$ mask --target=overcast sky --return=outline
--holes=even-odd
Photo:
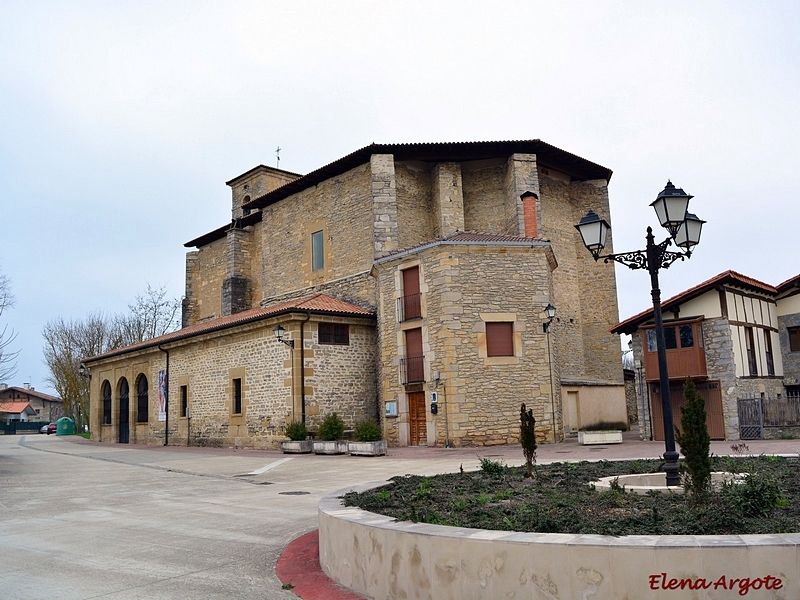
[[[119,313],[148,285],[166,286],[173,297],[183,295],[185,242],[229,221],[231,196],[224,182],[259,164],[275,165],[275,148],[281,146],[281,168],[304,174],[370,143],[540,139],[614,170],[609,190],[616,251],[642,249],[647,224],[659,229],[650,205],[669,178],[695,197],[689,208],[708,222],[693,258],[661,272],[665,298],[730,268],[774,285],[800,272],[797,256],[797,176],[800,154],[799,118],[800,6],[797,2],[409,2],[243,2],[225,1],[89,2],[0,0],[0,270],[11,278],[18,305],[0,317],[18,332],[18,375],[9,385],[28,383],[47,392],[41,330],[51,318],[82,318],[92,311]],[[649,279],[644,272],[617,267],[621,319],[649,307]]]

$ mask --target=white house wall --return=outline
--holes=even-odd
[[[792,296],[778,300],[776,310],[777,316],[785,316],[800,313],[800,294]]]
[[[716,291],[711,291],[707,293],[681,304],[680,309],[680,313],[681,317],[699,316],[702,315],[706,318],[717,318],[722,316],[719,298],[719,293]]]

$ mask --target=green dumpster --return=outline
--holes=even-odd
[[[63,417],[57,420],[57,430],[56,434],[59,436],[64,435],[74,435],[74,420],[68,417]]]

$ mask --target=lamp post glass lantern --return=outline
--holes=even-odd
[[[273,330],[276,339],[280,342],[290,347],[290,348],[294,348],[294,340],[287,340],[283,339],[286,331],[279,323]]]
[[[602,258],[604,263],[614,261],[633,269],[646,269],[650,274],[658,359],[660,389],[665,441],[664,466],[667,486],[680,486],[678,454],[675,450],[674,428],[670,395],[664,331],[661,309],[661,296],[658,279],[658,270],[668,268],[673,262],[690,258],[693,249],[699,242],[703,221],[688,211],[688,203],[693,197],[668,181],[666,186],[651,205],[655,210],[660,223],[671,235],[657,245],[651,227],[647,228],[646,249],[632,252],[602,255],[610,225],[591,210],[575,227],[579,232],[585,245],[596,261]],[[674,242],[684,252],[671,252],[666,249]]]

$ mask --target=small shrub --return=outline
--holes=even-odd
[[[319,436],[322,441],[334,441],[342,438],[344,431],[344,423],[340,417],[335,412],[325,417],[319,429]]]
[[[492,478],[500,478],[503,476],[505,468],[501,462],[492,460],[488,458],[480,458],[480,468],[483,473]]]
[[[773,478],[760,476],[752,473],[745,476],[744,481],[740,483],[732,482],[726,483],[723,487],[723,492],[741,514],[747,517],[768,515],[773,508],[786,505],[787,501],[783,496],[779,485]]]
[[[382,439],[382,431],[379,425],[369,420],[365,420],[357,423],[354,429],[354,436],[357,441],[362,442],[367,442],[378,441]]]
[[[285,434],[290,440],[295,441],[302,441],[308,438],[308,431],[305,424],[298,421],[299,422],[294,422],[286,426]]]
[[[533,415],[532,409],[526,410],[526,405],[522,402],[520,413],[520,442],[522,446],[526,463],[526,478],[533,478],[533,468],[536,458],[536,451],[537,445],[535,431],[535,419]]]
[[[706,423],[705,400],[697,393],[693,382],[687,378],[684,391],[685,402],[681,408],[681,431],[675,426],[675,440],[680,444],[681,452],[686,460],[680,465],[681,471],[684,475],[684,488],[694,499],[698,499],[709,491],[711,480],[710,438]]]

